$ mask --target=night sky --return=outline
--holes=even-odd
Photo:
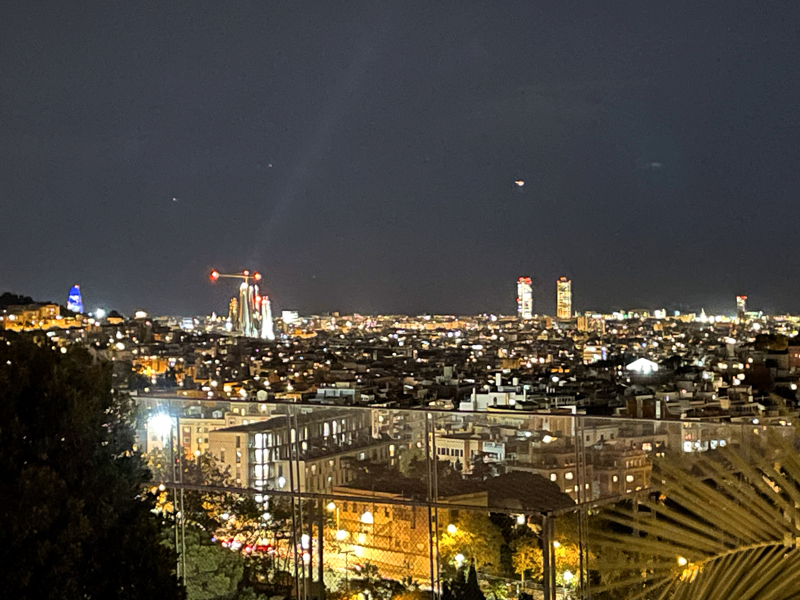
[[[209,284],[208,271],[260,270],[277,309],[379,313],[514,313],[517,276],[534,277],[536,312],[554,313],[556,277],[571,277],[576,310],[646,307],[734,312],[734,294],[748,294],[753,309],[800,312],[800,3],[744,0],[673,2],[468,2],[284,2],[260,0],[256,2],[5,2],[0,24],[0,289],[65,303],[69,286],[80,282],[87,308],[145,309],[157,314],[202,314],[225,311],[234,283]]]

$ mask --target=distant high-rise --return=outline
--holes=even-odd
[[[571,319],[572,313],[571,281],[562,275],[557,281],[557,317],[560,319]]]
[[[736,296],[737,317],[740,319],[744,319],[746,315],[747,310],[746,305],[747,300],[747,296]]]
[[[68,296],[67,306],[67,310],[77,313],[82,314],[83,310],[82,298],[79,285],[74,285],[70,290]]]
[[[530,277],[519,277],[517,281],[517,294],[518,314],[521,319],[531,319],[533,316],[533,309],[532,286]]]

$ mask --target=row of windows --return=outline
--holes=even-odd
[[[564,476],[565,479],[571,481],[574,477],[573,472],[567,472]],[[558,481],[558,473],[550,473],[550,480],[554,482]],[[634,475],[626,475],[626,481],[629,483],[633,482],[635,479]],[[619,477],[616,475],[612,475],[612,482],[616,483],[619,481]],[[588,489],[588,483],[587,486]]]
[[[446,456],[463,457],[464,453],[463,449],[441,448],[437,448],[437,454],[442,456]]]

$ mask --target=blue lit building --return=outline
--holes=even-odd
[[[75,313],[83,313],[83,307],[81,294],[79,285],[74,285],[69,292],[67,304],[67,309]]]

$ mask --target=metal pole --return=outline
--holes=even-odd
[[[179,451],[178,456],[179,461],[178,465],[179,471],[179,481],[181,485],[180,494],[180,508],[181,530],[181,561],[183,578],[186,579],[186,557],[185,528],[186,521],[185,517],[183,478],[183,455],[182,451]],[[181,433],[179,427],[179,421],[176,416],[176,427],[178,430],[178,438],[180,441]]]
[[[435,434],[435,417],[430,431],[432,462],[433,466],[432,475],[432,500],[438,503],[438,457]],[[435,531],[435,542],[436,559],[435,563],[436,569],[436,585],[432,586],[440,596],[442,594],[441,583],[441,566],[439,542],[439,534],[441,530],[439,519],[438,507],[434,509]]]
[[[292,517],[292,535],[291,539],[294,576],[296,593],[299,597],[300,590],[298,566],[297,561],[297,527],[295,497],[293,493],[291,497]],[[292,439],[291,441],[292,422],[291,415],[287,415],[287,449],[289,472],[290,490],[294,493],[294,472],[293,465],[294,461]]]
[[[543,565],[544,600],[556,600],[555,561],[553,542],[553,517],[545,514],[542,518]]]
[[[434,539],[435,533],[433,521],[434,518],[432,509],[430,505],[433,496],[432,483],[432,478],[430,434],[430,413],[426,411],[425,416],[425,440],[424,445],[428,479],[428,492],[427,497],[428,503],[427,512],[427,516],[429,535],[429,563],[431,582],[431,598],[436,598],[436,568],[434,564]]]
[[[320,509],[319,514],[318,539],[318,579],[321,597],[324,598],[325,594],[323,561],[324,557],[323,540],[324,542],[323,532],[325,521],[325,513],[326,507],[323,499],[318,500]]]
[[[173,441],[173,432],[172,421],[170,417],[169,448],[169,457],[171,468],[171,480],[173,492],[173,507],[175,539],[176,563],[176,574],[179,580],[182,576],[182,567],[177,516],[178,512],[178,489],[176,485],[176,475],[174,454]]]
[[[576,496],[579,506],[579,510],[577,514],[578,522],[579,574],[581,596],[586,599],[586,575],[588,568],[587,559],[588,551],[585,541],[587,530],[587,525],[583,503],[587,501],[586,487],[588,483],[586,468],[586,455],[584,435],[584,421],[582,417],[575,416],[576,433],[575,437],[576,471],[579,489]]]

